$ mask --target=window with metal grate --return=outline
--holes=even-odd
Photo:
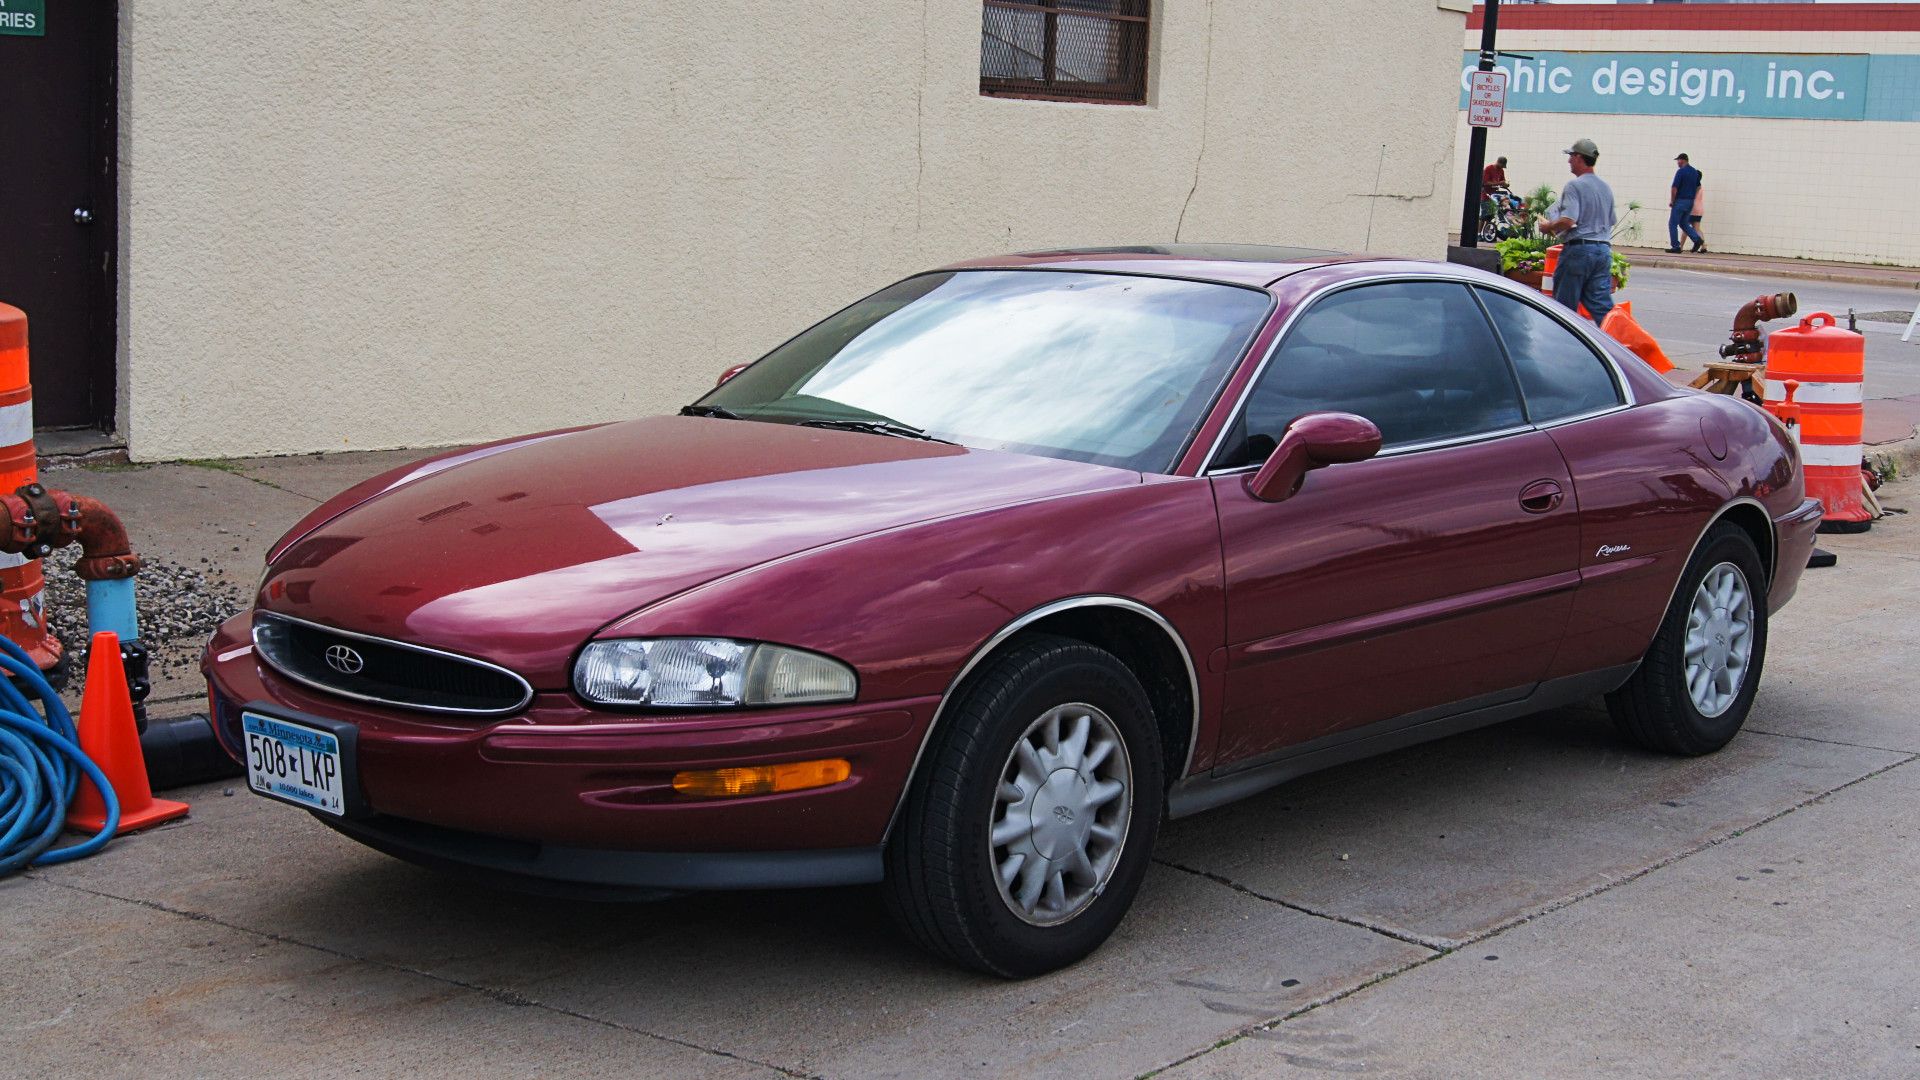
[[[985,95],[1102,103],[1142,103],[1145,99],[1149,0],[984,0],[981,63],[981,93]]]

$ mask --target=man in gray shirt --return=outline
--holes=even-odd
[[[1596,325],[1602,323],[1613,306],[1611,276],[1611,237],[1616,221],[1613,194],[1609,186],[1594,172],[1599,150],[1592,140],[1582,138],[1566,151],[1573,178],[1563,190],[1557,208],[1558,215],[1540,226],[1546,233],[1562,235],[1563,249],[1554,274],[1554,298],[1563,305],[1577,311],[1583,303]]]

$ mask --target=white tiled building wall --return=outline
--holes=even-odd
[[[1685,152],[1703,173],[1706,204],[1702,230],[1713,250],[1792,257],[1920,266],[1920,123],[1523,112],[1508,111],[1503,127],[1488,131],[1487,161],[1506,156],[1511,187],[1524,193],[1545,182],[1558,190],[1569,177],[1563,151],[1577,138],[1592,138],[1602,150],[1597,170],[1614,190],[1625,220],[1627,203],[1640,202],[1638,237],[1623,231],[1618,243],[1666,247],[1667,198],[1676,154]],[[1502,30],[1498,46],[1504,51],[1691,52],[1920,54],[1920,33],[1832,33]],[[1469,129],[1463,110],[1458,121],[1453,203],[1461,200]],[[1478,31],[1468,32],[1466,47],[1478,50]]]

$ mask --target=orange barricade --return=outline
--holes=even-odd
[[[28,319],[22,310],[0,302],[0,494],[37,481],[28,356]],[[52,668],[61,658],[61,645],[46,629],[41,562],[14,554],[0,553],[0,633],[21,646],[43,670]]]
[[[1632,305],[1630,301],[1623,301],[1610,310],[1602,326],[1603,332],[1618,341],[1650,365],[1658,372],[1664,373],[1673,369],[1674,365],[1653,336],[1640,326],[1632,316]]]
[[[1863,530],[1875,516],[1861,473],[1863,421],[1864,335],[1839,328],[1832,314],[1817,312],[1805,316],[1798,326],[1775,331],[1768,337],[1766,350],[1769,396],[1772,387],[1793,380],[1799,383],[1795,400],[1800,412],[1800,441],[1808,495],[1823,502],[1823,524],[1851,531]]]
[[[77,726],[81,748],[102,770],[120,802],[119,833],[131,832],[188,815],[189,804],[153,797],[117,635],[104,630],[93,635],[87,658],[87,671]],[[105,826],[107,813],[103,795],[91,781],[82,776],[69,807],[67,823],[78,831],[97,832]]]

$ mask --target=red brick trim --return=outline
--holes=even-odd
[[[1920,31],[1920,3],[1791,4],[1768,3],[1762,4],[1642,5],[1502,5],[1500,16],[1500,30],[1621,30],[1836,32]],[[1483,8],[1478,4],[1468,18],[1468,30],[1481,28]]]

